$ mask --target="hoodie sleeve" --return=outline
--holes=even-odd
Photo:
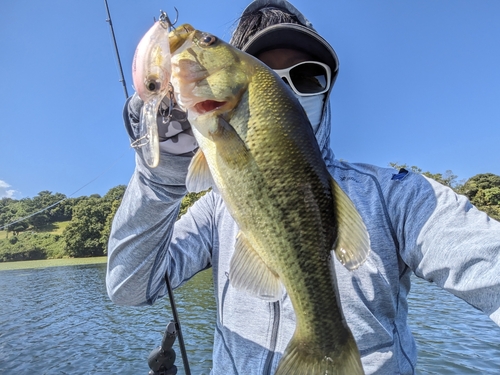
[[[109,297],[115,303],[123,305],[134,305],[151,304],[167,292],[164,277],[168,267],[179,268],[171,272],[171,282],[174,287],[210,265],[210,246],[205,239],[211,237],[199,235],[207,226],[205,220],[208,216],[182,220],[185,224],[178,226],[176,221],[181,201],[186,193],[185,180],[191,156],[181,156],[162,153],[159,166],[153,170],[147,167],[138,152],[136,156],[136,168],[113,221],[108,248],[108,261],[106,283]],[[176,238],[176,252],[167,250],[172,238]],[[190,246],[182,246],[188,241]]]
[[[488,315],[496,324],[500,326],[500,223],[473,206],[465,196],[456,194],[453,190],[423,176],[411,173],[403,180],[397,190],[388,199],[393,218],[402,258],[418,277],[435,283]]]

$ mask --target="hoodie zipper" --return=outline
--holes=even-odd
[[[271,311],[273,315],[272,317],[273,321],[270,342],[269,348],[269,352],[267,356],[263,370],[263,375],[272,375],[271,372],[276,348],[277,344],[278,335],[280,320],[280,306],[279,301],[270,304],[271,306]]]

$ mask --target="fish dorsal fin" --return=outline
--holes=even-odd
[[[359,267],[368,257],[370,250],[370,244],[369,235],[365,225],[362,219],[354,205],[348,196],[332,178],[331,182],[334,199],[336,217],[338,228],[337,239],[334,248],[335,253],[339,261],[349,270],[353,270]]]
[[[188,169],[188,173],[186,179],[186,186],[188,191],[198,193],[202,191],[207,190],[212,187],[216,187],[206,159],[204,154],[200,148],[193,157],[191,161]]]
[[[235,250],[230,263],[230,268],[229,279],[231,284],[234,288],[244,290],[266,301],[278,301],[282,296],[283,289],[278,275],[270,269],[268,267],[243,234],[239,231],[236,241]]]

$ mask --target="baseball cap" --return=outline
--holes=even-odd
[[[268,50],[280,48],[285,48],[298,49],[311,55],[317,60],[326,64],[330,67],[332,74],[332,84],[338,74],[339,64],[338,58],[332,46],[314,30],[311,23],[292,4],[285,0],[255,0],[246,8],[242,14],[242,19],[246,15],[264,8],[276,8],[281,9],[295,16],[301,24],[289,23],[281,23],[270,26],[254,34],[242,48],[242,50],[252,55]]]

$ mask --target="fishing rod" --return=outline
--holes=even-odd
[[[191,375],[190,370],[187,354],[185,347],[184,341],[179,318],[175,302],[172,288],[170,282],[169,277],[167,271],[165,274],[165,279],[167,286],[168,293],[171,306],[176,330],[179,340],[179,345],[181,349],[181,354],[186,375]],[[168,325],[167,328],[168,331]]]
[[[118,48],[114,31],[108,4],[107,0],[104,0],[105,5],[107,13],[107,17],[106,22],[109,24],[113,41],[114,45],[115,52],[118,62],[120,73],[120,78],[121,76],[120,82],[122,82],[126,100],[128,97],[128,93],[124,76]]]
[[[104,173],[101,174],[71,194],[67,197],[60,200],[46,207],[27,216],[18,219],[2,226],[0,226],[0,230],[7,228],[12,225],[16,224],[43,212],[59,204],[68,199],[85,187],[96,180],[98,178]],[[122,82],[126,99],[128,98],[128,94],[125,80],[123,72],[120,58],[115,36],[108,5],[107,0],[104,0],[108,17],[105,21],[109,23],[114,44],[116,56],[117,58],[120,71],[121,78],[120,82]],[[115,162],[109,169],[115,165]],[[104,171],[107,172],[108,170]]]
[[[179,318],[174,298],[173,290],[170,283],[168,273],[165,273],[165,279],[171,307],[174,319],[167,327],[164,334],[161,346],[153,350],[150,354],[148,359],[148,363],[151,369],[150,375],[176,374],[177,370],[173,363],[175,359],[175,353],[172,353],[171,348],[176,337],[178,337],[181,354],[186,375],[191,375],[188,359]],[[115,52],[118,62],[122,84],[124,89],[125,97],[128,100],[128,94],[117,43],[107,0],[104,0],[108,18],[105,20],[109,24],[113,41]],[[173,366],[171,370],[166,369],[166,365]]]

